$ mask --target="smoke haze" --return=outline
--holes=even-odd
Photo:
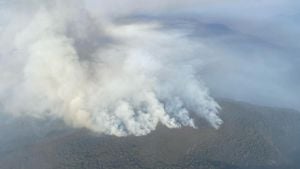
[[[296,12],[298,4],[293,1],[260,1],[259,5],[249,2],[245,5],[243,1],[182,1],[147,1],[143,2],[131,0],[121,1],[58,1],[16,0],[9,2],[0,0],[0,102],[1,112],[15,116],[30,116],[38,118],[51,118],[63,120],[68,126],[88,128],[96,132],[119,136],[134,135],[144,135],[154,130],[159,122],[170,128],[185,126],[196,127],[192,117],[196,115],[207,120],[215,128],[219,128],[223,121],[218,117],[219,104],[211,97],[208,86],[214,96],[231,98],[260,104],[281,106],[299,109],[299,79],[297,75],[300,71],[297,66],[300,61],[297,55],[299,51],[299,31],[293,28],[298,25],[292,20],[300,17]],[[251,13],[254,8],[257,14]],[[246,13],[240,14],[241,9]],[[267,12],[264,7],[268,7]]]
[[[1,55],[1,101],[3,105],[3,111],[10,114],[27,115],[41,118],[50,117],[62,119],[68,124],[75,127],[85,127],[97,132],[121,136],[129,134],[138,135],[144,135],[155,129],[159,122],[171,128],[186,126],[196,127],[189,113],[194,113],[206,119],[217,129],[222,122],[218,115],[219,105],[210,97],[204,84],[195,76],[201,64],[201,45],[184,38],[183,32],[162,32],[159,23],[134,23],[123,25],[113,23],[107,18],[102,22],[101,17],[93,18],[80,5],[70,1],[62,2],[57,1],[49,3],[35,4],[31,12],[25,11],[25,22],[19,24],[10,19],[6,30],[11,31],[16,26],[16,32],[8,32],[14,35],[10,42],[5,42],[6,49]],[[19,17],[24,14],[20,13],[12,17]],[[4,45],[6,38],[1,40]]]

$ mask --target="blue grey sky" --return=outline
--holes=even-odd
[[[293,108],[300,109],[300,31],[300,2],[292,0],[273,0],[233,1],[193,2],[178,6],[157,11],[143,12],[139,10],[138,14],[134,13],[140,20],[157,20],[165,24],[167,29],[182,29],[186,31],[188,36],[197,41],[206,45],[209,50],[215,51],[215,55],[209,57],[212,59],[206,65],[201,75],[205,80],[211,91],[217,97],[230,98],[262,105]]]

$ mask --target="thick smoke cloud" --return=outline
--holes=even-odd
[[[20,4],[6,4],[1,27],[1,68],[0,98],[2,111],[14,115],[26,115],[41,118],[53,118],[62,119],[69,125],[76,127],[85,127],[97,132],[119,136],[132,135],[144,135],[154,130],[159,122],[170,128],[185,126],[196,127],[190,114],[195,114],[209,121],[212,126],[217,128],[221,125],[222,121],[218,116],[219,105],[210,96],[208,90],[197,75],[205,58],[213,53],[205,49],[203,44],[187,39],[184,31],[165,31],[158,22],[138,23],[140,22],[118,23],[109,17],[109,13],[93,15],[78,1],[33,1],[25,3],[20,0]]]
[[[300,70],[299,47],[299,2],[292,0],[255,0],[251,1],[241,0],[211,1],[206,0],[176,1],[170,0],[160,1],[118,0],[104,1],[100,0],[72,1],[22,0],[0,1],[0,102],[1,112],[17,116],[29,115],[38,118],[51,118],[64,120],[66,124],[76,127],[86,127],[97,132],[122,136],[130,134],[142,135],[154,130],[159,122],[169,127],[194,126],[192,117],[196,114],[210,122],[217,129],[222,122],[218,115],[219,106],[210,95],[217,97],[235,99],[262,105],[294,108],[299,109],[300,82],[299,77]]]

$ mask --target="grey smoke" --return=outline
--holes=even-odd
[[[59,1],[15,0],[13,1],[0,1],[0,95],[1,111],[14,116],[28,115],[38,118],[55,118],[64,120],[66,124],[75,127],[85,127],[97,132],[122,136],[130,134],[143,135],[155,130],[156,124],[161,123],[171,128],[183,126],[196,127],[191,117],[195,114],[209,121],[213,127],[218,128],[222,122],[218,115],[219,106],[211,96],[231,98],[264,105],[287,107],[299,109],[300,82],[299,77],[300,70],[299,47],[299,13],[300,4],[293,0],[222,1],[170,1],[139,1],[135,0],[113,1],[97,1],[93,0],[79,1]]]
[[[21,6],[21,13],[14,13],[19,7],[13,6],[8,12],[13,12],[4,27],[2,39],[3,49],[1,53],[1,79],[0,94],[4,112],[14,115],[27,115],[43,119],[48,117],[62,119],[69,125],[76,127],[85,127],[97,132],[120,136],[131,135],[143,135],[155,130],[157,124],[161,123],[171,128],[186,126],[195,127],[194,122],[189,114],[194,113],[210,122],[213,127],[218,128],[222,121],[218,116],[219,105],[209,95],[208,90],[196,74],[200,70],[203,59],[212,53],[206,51],[201,43],[197,43],[185,37],[185,32],[179,31],[163,31],[160,24],[155,22],[145,23],[133,23],[123,24],[115,23],[105,14],[94,16],[85,9],[79,1],[67,1],[39,2],[33,1],[29,11]]]

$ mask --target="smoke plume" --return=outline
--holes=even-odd
[[[88,11],[83,4],[76,1],[31,1],[25,5],[21,0],[18,5],[7,4],[2,19],[0,42],[1,46],[0,61],[0,99],[2,111],[15,116],[24,115],[40,118],[52,118],[61,119],[67,124],[74,127],[84,127],[97,132],[119,136],[134,135],[144,135],[154,130],[159,122],[170,128],[185,126],[196,127],[190,114],[195,114],[209,121],[213,127],[218,128],[222,122],[218,115],[219,106],[210,96],[207,88],[198,75],[200,71],[206,56],[213,54],[207,51],[202,53],[203,44],[187,39],[184,31],[164,30],[159,22],[117,22],[108,12],[96,15]]]

